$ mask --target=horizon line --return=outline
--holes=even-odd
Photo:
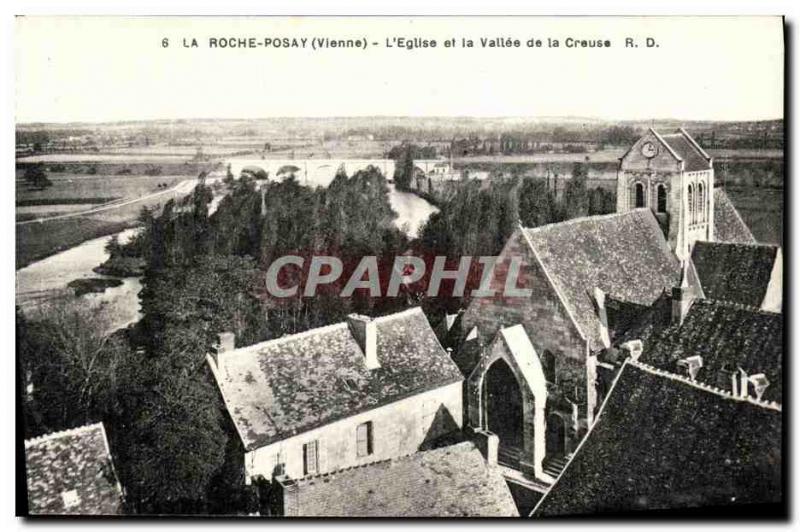
[[[695,119],[671,117],[627,118],[611,118],[595,116],[575,115],[508,115],[486,116],[452,115],[346,115],[324,116],[295,115],[244,117],[204,117],[200,116],[188,117],[134,118],[87,120],[43,120],[15,121],[15,128],[20,127],[59,125],[93,125],[97,126],[127,123],[158,122],[209,121],[257,121],[280,120],[331,120],[354,119],[407,119],[411,120],[438,119],[446,120],[461,119],[481,121],[518,119],[527,120],[567,120],[578,121],[582,120],[598,122],[659,122],[670,121],[704,123],[769,122],[784,121],[786,117],[768,118],[716,119],[705,118]]]

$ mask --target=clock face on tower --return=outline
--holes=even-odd
[[[652,142],[649,141],[642,144],[641,148],[641,152],[645,157],[650,158],[654,157],[658,153],[658,149],[656,145]]]

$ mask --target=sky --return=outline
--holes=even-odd
[[[575,116],[625,120],[672,118],[684,120],[754,120],[783,118],[783,29],[780,17],[597,17],[482,17],[368,18],[66,17],[18,17],[16,21],[16,123],[201,118],[265,118],[279,116],[452,116],[497,117]],[[319,37],[365,39],[367,49],[209,48],[209,39],[226,37],[263,39]],[[436,39],[436,48],[386,48],[386,39]],[[519,38],[520,48],[481,48],[480,38]],[[611,48],[566,48],[566,39],[611,41]],[[198,48],[183,47],[183,41],[197,40]],[[529,39],[542,41],[542,47],[527,47]],[[462,39],[473,39],[474,48],[462,47]],[[637,48],[623,46],[627,37],[635,40]],[[558,39],[561,47],[547,47],[548,39]],[[659,46],[647,48],[646,37],[652,37]],[[456,39],[457,47],[444,48],[447,39]]]

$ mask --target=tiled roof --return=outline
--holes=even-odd
[[[695,377],[699,381],[713,385],[730,387],[730,378],[723,377],[722,371],[742,369],[749,375],[763,373],[770,382],[762,398],[772,401],[782,402],[783,315],[744,306],[711,300],[699,300],[694,302],[682,324],[650,327],[640,338],[645,346],[639,361],[673,372],[680,371],[676,366],[678,360],[695,355],[702,356],[703,366]]]
[[[624,366],[592,428],[561,475],[536,508],[534,516],[572,515],[664,509],[676,509],[754,503],[779,503],[782,499],[782,412],[774,407],[732,397],[692,383],[688,380],[660,373],[644,366],[628,362]]]
[[[364,354],[353,336],[347,323],[341,323],[223,353],[220,366],[215,375],[228,410],[241,436],[246,449],[250,450],[333,421],[412,395],[462,380],[462,375],[439,343],[420,307],[398,313],[374,319],[377,331],[377,356],[381,367],[371,370],[366,367]]]
[[[714,192],[714,236],[715,240],[720,242],[743,243],[756,243],[755,238],[746,224],[743,220],[727,194],[721,187],[715,187]]]
[[[297,480],[297,503],[299,516],[364,517],[456,517],[469,516],[492,517],[517,517],[518,513],[507,484],[497,466],[488,466],[480,453],[470,441],[459,444],[317,476]]]
[[[680,277],[680,264],[672,252],[651,210],[643,208],[620,214],[587,217],[525,230],[526,235],[581,331],[590,341],[590,347],[594,350],[601,348],[600,323],[590,295],[594,288],[599,288],[616,299],[649,307],[666,290],[677,284]]]
[[[739,303],[756,307],[760,307],[766,295],[779,247],[767,245],[745,244],[697,241],[693,247],[692,258],[706,297],[714,299]]]
[[[679,129],[677,132],[669,134],[663,134],[659,137],[684,161],[684,171],[690,172],[707,170],[711,169],[711,163],[704,153],[698,147],[685,131]]]
[[[28,505],[30,514],[49,515],[79,514],[88,515],[110,515],[122,513],[122,492],[115,473],[103,425],[98,423],[66,431],[53,433],[25,441]]]

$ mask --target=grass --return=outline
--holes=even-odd
[[[85,241],[119,232],[135,225],[135,221],[108,221],[100,219],[84,217],[71,218],[21,225],[16,225],[16,269],[21,268],[33,262],[80,244]]]
[[[16,199],[17,205],[29,205],[77,203],[103,203],[107,201],[92,201],[97,199],[134,198],[158,191],[161,184],[166,184],[169,188],[187,177],[183,176],[136,176],[96,175],[92,176],[60,173],[50,173],[49,177],[54,185],[43,190],[31,190],[24,181],[16,181]]]

